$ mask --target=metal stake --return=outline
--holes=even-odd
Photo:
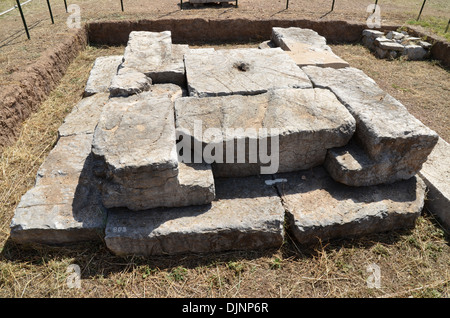
[[[289,0],[287,0],[286,5],[286,11],[288,9],[289,5]]]
[[[378,0],[375,1],[374,9],[372,13],[375,13],[378,1]]]
[[[20,1],[18,0],[16,0],[22,20],[27,36],[28,39],[30,39],[30,37],[27,25],[25,19],[21,6]]]
[[[121,0],[121,7],[122,13],[124,11],[123,0]]]
[[[333,11],[334,10],[335,0],[333,0],[332,3],[331,11]]]
[[[449,20],[444,33],[448,33],[447,32],[449,28],[450,22],[450,18]]]
[[[64,2],[66,13],[68,12],[67,4],[66,0],[64,0]]]
[[[418,21],[421,15],[423,9],[426,2],[426,0],[424,0],[421,7],[419,14],[417,18],[417,22]]]
[[[53,25],[54,23],[54,21],[52,12],[50,2],[51,1],[47,0],[48,7],[52,23]]]

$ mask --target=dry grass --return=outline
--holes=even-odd
[[[5,149],[0,160],[2,171],[0,189],[0,297],[221,297],[432,297],[449,297],[450,265],[449,238],[428,213],[420,217],[414,229],[371,235],[358,239],[339,240],[309,248],[302,247],[292,242],[288,235],[283,246],[275,250],[221,253],[206,255],[187,255],[168,257],[118,257],[111,254],[102,243],[88,243],[65,247],[19,246],[9,240],[9,223],[14,213],[14,209],[24,192],[33,185],[37,169],[56,141],[58,128],[65,116],[81,97],[90,67],[97,56],[123,53],[123,48],[96,48],[90,47],[76,58],[59,85],[37,111],[25,122],[20,138],[15,145]],[[384,64],[383,86],[392,88],[390,80],[402,75],[393,74],[400,71],[406,77],[410,76],[411,69],[404,64],[400,64],[399,69],[381,61],[375,61],[359,46],[332,46],[336,52],[347,58],[352,65],[375,70]],[[367,266],[374,263],[381,268],[381,289],[367,288]],[[81,289],[70,289],[66,283],[68,277],[67,268],[70,264],[78,264],[81,269]],[[443,71],[429,61],[427,67],[431,78]],[[431,93],[436,94],[434,86],[426,82]],[[431,99],[424,99],[424,105]]]

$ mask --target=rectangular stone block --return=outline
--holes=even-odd
[[[214,197],[212,173],[210,177],[201,173],[196,176],[201,179],[200,184],[205,184],[204,188],[200,189],[196,188],[196,184],[181,184],[179,179],[182,170],[178,163],[175,140],[175,129],[173,104],[171,97],[154,97],[150,91],[142,94],[125,98],[112,98],[105,107],[95,131],[92,149],[96,163],[95,171],[97,175],[105,180],[102,190],[102,197],[103,203],[107,208],[118,207],[126,207],[133,210],[140,210],[162,206],[168,207],[195,204],[204,204],[210,202]],[[196,196],[191,188],[198,189]]]
[[[284,234],[283,226],[284,220],[284,210],[274,187],[266,185],[263,179],[256,177],[230,179],[218,179],[216,183],[217,199],[207,205],[164,209],[162,208],[136,212],[119,209],[111,210],[108,216],[105,240],[107,246],[113,253],[121,255],[130,255],[134,254],[146,256],[187,253],[201,253],[220,252],[232,250],[248,250],[270,248],[276,248],[282,245]]]
[[[93,67],[90,72],[90,75],[86,84],[85,91],[85,96],[89,96],[98,93],[102,93],[108,92],[109,86],[114,75],[116,74],[120,64],[121,64],[124,56],[105,56],[103,57],[98,57],[95,61]]]
[[[271,41],[286,51],[299,67],[310,65],[324,67],[340,68],[349,66],[349,64],[341,58],[332,52],[331,48],[326,43],[326,39],[313,30],[294,27],[284,28],[274,27],[272,30],[272,34]]]
[[[394,166],[399,161],[406,163],[411,174],[418,172],[435,145],[439,136],[409,113],[407,109],[399,102],[380,88],[375,82],[361,71],[354,68],[334,69],[308,66],[303,68],[312,81],[315,87],[326,88],[332,91],[356,119],[356,128],[355,137],[371,160],[379,162],[390,160]]]
[[[124,68],[130,68],[144,74],[151,79],[153,83],[171,83],[179,85],[185,85],[186,81],[185,71],[183,57],[185,53],[189,52],[189,45],[173,45],[170,31],[157,32],[137,31],[132,31],[130,35],[124,55],[124,61],[121,66]]]
[[[102,239],[106,220],[106,212],[101,203],[101,194],[98,182],[92,174],[92,164],[91,149],[92,134],[81,134],[65,137],[61,137],[54,149],[48,155],[38,172],[36,185],[25,193],[17,207],[10,225],[11,231],[10,235],[13,240],[22,243],[62,244],[93,240],[97,241]]]
[[[181,98],[175,101],[177,134],[184,142],[180,141],[178,146],[183,149],[183,154],[188,154],[186,158],[192,160],[191,151],[200,159],[213,163],[214,175],[218,177],[226,177],[256,175],[271,167],[277,169],[269,173],[292,171],[306,169],[323,163],[327,149],[346,145],[355,130],[355,120],[330,91],[321,89],[281,89],[254,96],[242,96],[238,95],[218,97],[197,98],[195,97]],[[278,148],[278,155],[271,155],[272,162],[268,163],[261,160],[261,154],[274,154]],[[215,153],[222,149],[222,156]],[[260,129],[265,129],[267,134],[261,133]],[[269,151],[261,150],[264,145]],[[239,149],[239,144],[246,146]],[[252,143],[256,148],[249,148]],[[215,147],[217,151],[210,151]]]
[[[290,88],[311,88],[312,86],[306,75],[302,71],[285,52],[278,48],[270,50],[261,50],[256,48],[246,49],[216,50],[212,52],[198,52],[185,54],[185,60],[187,83],[190,96],[195,96],[200,97],[234,95],[238,94],[243,95],[254,95],[264,93],[271,89]]]
[[[97,93],[95,95],[83,98],[78,104],[74,106],[70,114],[66,116],[63,123],[58,130],[59,137],[81,134],[93,134],[104,106],[109,98],[109,93]]]
[[[277,174],[275,178],[286,179],[287,182],[275,183],[281,195],[283,204],[287,214],[288,229],[292,236],[298,243],[307,245],[332,239],[358,237],[370,234],[413,227],[423,207],[425,194],[425,184],[418,176],[388,185],[381,185],[366,187],[351,187],[335,182],[321,166],[312,169],[288,174]]]
[[[439,137],[439,141],[427,159],[419,173],[420,177],[425,181],[428,190],[425,205],[430,212],[435,215],[442,226],[448,231],[450,231],[450,146],[446,141]]]

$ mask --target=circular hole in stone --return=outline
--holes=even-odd
[[[245,72],[249,70],[250,68],[250,64],[245,62],[239,61],[237,62],[235,62],[233,66],[240,71]]]

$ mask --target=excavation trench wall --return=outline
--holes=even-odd
[[[270,39],[272,27],[296,27],[309,28],[314,30],[327,39],[328,43],[348,43],[359,42],[363,31],[367,26],[362,23],[350,23],[343,21],[280,20],[276,19],[259,20],[239,19],[187,19],[169,19],[126,21],[110,21],[92,22],[79,29],[72,32],[65,41],[55,48],[47,49],[35,63],[23,70],[16,73],[12,83],[4,86],[0,92],[0,150],[16,140],[21,130],[21,124],[34,111],[39,108],[40,103],[44,101],[63,76],[68,66],[73,60],[88,44],[95,45],[126,45],[130,31],[154,31],[158,32],[168,30],[172,32],[173,43],[188,43],[192,44],[209,43],[232,43],[261,41]],[[433,57],[442,61],[443,65],[450,66],[450,48],[448,43],[441,42],[426,34],[429,40],[436,42],[431,53]],[[399,26],[382,26],[382,31],[396,30]],[[419,31],[413,30],[416,35],[424,35]]]

